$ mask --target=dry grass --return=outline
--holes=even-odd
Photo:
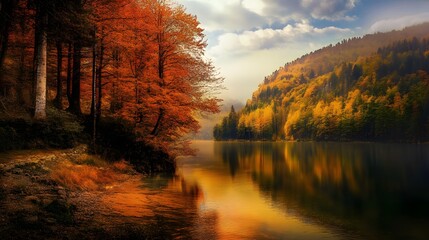
[[[114,164],[112,165],[115,170],[123,173],[130,173],[128,172],[132,171],[132,167],[125,161],[123,160],[121,161],[112,163]]]
[[[51,173],[51,178],[65,187],[74,190],[99,190],[104,189],[112,185],[118,181],[122,181],[128,176],[123,173],[131,170],[131,168],[126,162],[118,162],[111,164],[108,163],[99,158],[85,154],[77,160],[76,158],[76,163],[65,161],[59,164]]]

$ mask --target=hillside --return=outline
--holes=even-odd
[[[300,58],[282,67],[267,77],[247,102],[243,110],[237,113],[233,112],[214,128],[214,135],[217,140],[227,139],[302,140],[353,140],[376,141],[401,141],[414,142],[427,141],[429,137],[429,30],[429,22],[397,31],[367,35],[363,37],[344,40],[334,46],[330,45]]]

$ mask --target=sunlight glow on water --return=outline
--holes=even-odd
[[[159,177],[141,180],[129,185],[117,188],[115,193],[107,197],[105,201],[115,202],[116,211],[122,214],[139,218],[143,221],[166,223],[166,231],[170,231],[173,238],[216,239],[404,239],[425,239],[429,232],[429,151],[427,145],[401,145],[345,143],[320,143],[218,142],[203,141],[193,143],[200,150],[195,157],[183,157],[178,160],[178,176],[174,178]]]

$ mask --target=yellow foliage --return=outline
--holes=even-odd
[[[334,116],[340,116],[342,113],[342,102],[341,100],[337,98],[338,99],[336,99],[330,103],[329,108],[329,113],[333,115]]]
[[[316,118],[320,118],[326,115],[327,113],[327,109],[325,107],[325,103],[323,101],[319,101],[316,106],[313,110],[313,116]]]
[[[314,93],[316,89],[316,85],[310,85],[307,89],[304,95],[304,98],[308,98],[313,96],[313,92]]]
[[[274,113],[273,110],[273,104],[271,104],[261,109],[259,108],[254,111],[253,111],[246,115],[242,114],[239,120],[239,124],[244,124],[245,126],[254,128],[256,131],[261,132],[264,128],[270,124],[271,124]]]
[[[291,134],[291,127],[298,122],[301,116],[301,108],[294,109],[296,110],[291,109],[288,114],[286,124],[285,122],[284,128],[285,136],[290,139],[293,140],[293,136]]]

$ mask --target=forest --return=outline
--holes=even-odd
[[[429,56],[428,23],[398,31],[374,34],[342,41],[335,46],[331,45],[287,64],[266,78],[241,111],[237,112],[232,108],[229,114],[213,129],[215,140],[241,139],[252,140],[309,140],[332,141],[382,141],[405,142],[424,142],[429,140]]]
[[[199,126],[196,116],[219,112],[219,100],[215,95],[223,81],[210,61],[204,56],[206,40],[196,16],[187,13],[182,5],[166,0],[69,0],[65,1],[49,0],[2,0],[0,7],[0,137],[3,150],[18,148],[33,147],[46,140],[49,146],[66,147],[60,141],[71,138],[67,134],[83,133],[100,146],[117,149],[122,154],[129,152],[132,146],[140,144],[144,149],[135,149],[137,153],[149,149],[163,152],[171,156],[189,153],[188,142],[184,136],[197,131]],[[45,139],[47,135],[52,135],[55,139]],[[74,136],[74,141],[81,136]]]

